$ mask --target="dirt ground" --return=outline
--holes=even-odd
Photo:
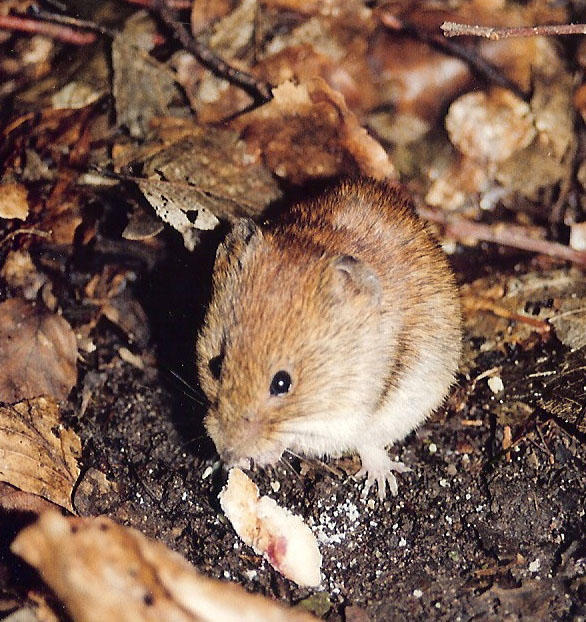
[[[191,352],[206,288],[194,293],[192,270],[204,263],[205,248],[194,259],[176,245],[169,253],[170,259],[140,277],[135,292],[146,308],[154,335],[140,355],[167,362],[141,371],[120,359],[116,353],[126,340],[105,321],[96,335],[97,351],[84,359],[82,376],[66,417],[83,439],[85,472],[74,494],[74,508],[83,515],[106,514],[168,544],[208,575],[237,582],[249,589],[292,603],[306,603],[327,620],[481,620],[586,620],[586,551],[584,542],[586,507],[586,450],[583,440],[543,412],[532,415],[524,427],[514,427],[519,441],[508,453],[502,450],[503,426],[498,423],[502,411],[514,402],[532,402],[541,390],[539,372],[555,369],[566,348],[554,340],[526,352],[479,352],[483,339],[467,331],[467,358],[476,357],[468,373],[462,375],[445,408],[391,452],[414,470],[401,477],[399,495],[381,502],[372,494],[366,499],[361,496],[361,486],[349,476],[359,465],[348,459],[326,466],[290,460],[292,468],[257,469],[251,474],[263,493],[304,517],[317,535],[324,560],[322,585],[318,591],[297,588],[241,543],[221,511],[216,497],[225,479],[210,441],[202,434],[202,409],[190,390],[168,372],[173,368],[195,386]],[[505,390],[496,396],[479,374],[498,365]],[[105,473],[112,486],[106,493],[95,484],[95,470]],[[527,269],[515,256],[504,263],[502,272]],[[82,394],[90,395],[84,415],[78,415]],[[80,309],[70,308],[66,314],[72,317]]]

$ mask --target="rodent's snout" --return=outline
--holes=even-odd
[[[220,459],[224,466],[228,469],[234,467],[236,467],[247,470],[252,467],[252,459],[239,457],[228,450],[227,450],[220,454]]]
[[[280,458],[285,448],[277,439],[271,437],[265,424],[256,417],[240,417],[236,420],[225,421],[218,413],[214,412],[207,415],[205,422],[206,428],[215,445],[223,463],[228,466],[237,466],[243,468],[249,468],[252,461],[256,464],[261,466],[274,463]]]

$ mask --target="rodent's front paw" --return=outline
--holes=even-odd
[[[366,478],[362,495],[367,496],[372,485],[376,482],[378,489],[378,496],[381,501],[385,498],[387,484],[393,496],[398,495],[398,487],[396,478],[392,472],[402,473],[411,472],[410,468],[401,462],[392,461],[384,448],[373,447],[370,447],[359,450],[360,459],[362,464],[361,468],[354,477],[358,479]]]

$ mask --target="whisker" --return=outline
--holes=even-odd
[[[290,454],[302,461],[306,463],[307,465],[320,467],[338,477],[341,475],[339,471],[322,460],[318,458],[307,458],[300,455],[296,453],[289,449],[284,450]]]
[[[206,434],[204,434],[194,437],[193,437],[184,442],[180,444],[179,449],[182,450],[186,449],[186,448],[192,444],[194,444],[203,440],[209,438]]]
[[[289,469],[298,480],[301,481],[301,479],[299,475],[295,470],[293,467],[286,458],[282,455],[279,459],[279,463],[280,461],[285,467]]]
[[[199,406],[207,406],[207,403],[206,403],[200,398],[191,394],[183,389],[179,388],[178,387],[178,391],[191,401]]]
[[[195,402],[203,406],[207,406],[208,404],[206,399],[202,392],[197,388],[193,386],[182,377],[176,372],[172,369],[166,367],[166,371],[169,373],[188,390],[181,389],[185,396],[190,398]]]

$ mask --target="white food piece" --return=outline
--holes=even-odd
[[[300,517],[281,507],[272,499],[265,496],[259,497],[258,487],[239,468],[232,468],[229,473],[228,482],[219,495],[220,505],[240,538],[258,554],[263,556],[273,567],[286,577],[301,586],[316,587],[320,584],[322,559],[315,536]]]
[[[495,376],[488,379],[487,383],[490,389],[494,394],[498,394],[504,390],[504,384],[502,380],[499,376]]]

